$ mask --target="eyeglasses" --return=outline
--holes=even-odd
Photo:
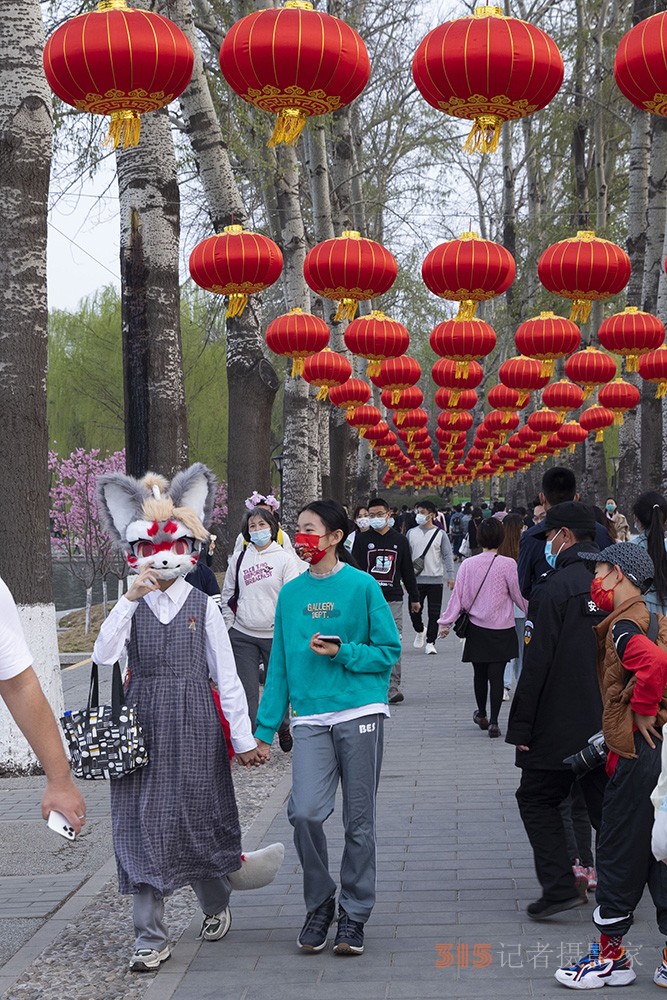
[[[191,554],[194,550],[196,539],[189,537],[181,537],[183,538],[157,543],[144,540],[139,540],[131,544],[131,549],[134,555],[138,558],[147,558],[152,557],[163,551],[169,551],[176,555],[182,555]]]

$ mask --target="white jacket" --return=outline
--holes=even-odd
[[[221,594],[221,610],[228,629],[232,627],[246,634],[263,638],[272,638],[273,634],[276,604],[280,590],[284,584],[300,575],[299,561],[293,552],[287,552],[274,541],[269,547],[260,552],[252,543],[241,553],[232,556],[229,562]],[[239,595],[236,617],[227,603],[234,593],[238,560],[243,556],[239,573]]]
[[[455,578],[455,573],[452,550],[448,535],[441,529],[434,527],[426,531],[419,526],[409,530],[406,536],[410,546],[411,556],[413,561],[422,556],[435,531],[441,536],[434,539],[425,557],[423,572],[417,576],[417,583],[430,584],[443,584]]]
[[[650,798],[655,811],[655,816],[652,834],[651,851],[658,862],[667,859],[667,723],[662,730],[663,738],[661,754],[662,767],[657,784]]]

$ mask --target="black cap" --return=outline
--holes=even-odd
[[[613,543],[598,553],[583,552],[577,553],[582,559],[599,563],[607,563],[614,566],[618,565],[626,578],[639,588],[649,585],[653,581],[654,569],[653,562],[648,554],[640,545],[630,542]]]
[[[546,539],[547,533],[562,528],[585,531],[594,532],[596,521],[593,511],[585,504],[573,501],[567,501],[549,508],[541,529],[532,536],[537,539]]]

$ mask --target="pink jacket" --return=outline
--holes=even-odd
[[[497,554],[494,561],[494,552],[484,552],[479,555],[465,560],[461,565],[447,606],[437,623],[442,626],[451,626],[462,611],[469,611],[471,623],[481,627],[500,630],[514,627],[514,603],[525,613],[529,605],[520,592],[516,562],[508,557]],[[493,564],[475,600],[476,594],[493,559]]]

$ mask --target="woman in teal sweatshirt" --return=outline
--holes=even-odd
[[[266,686],[257,717],[256,738],[265,758],[289,703],[292,707],[293,746],[293,787],[287,810],[303,872],[307,917],[296,943],[305,951],[318,952],[326,946],[329,928],[336,914],[335,884],[329,872],[324,823],[333,810],[338,782],[342,787],[345,846],[341,864],[338,927],[333,952],[342,955],[362,954],[364,926],[374,906],[376,861],[375,802],[381,765],[384,716],[388,716],[388,688],[391,669],[400,654],[400,639],[390,610],[378,584],[369,575],[349,565],[343,542],[349,526],[342,505],[330,500],[314,502],[300,512],[295,547],[299,556],[311,565],[308,571],[282,588],[276,609],[274,638]]]

